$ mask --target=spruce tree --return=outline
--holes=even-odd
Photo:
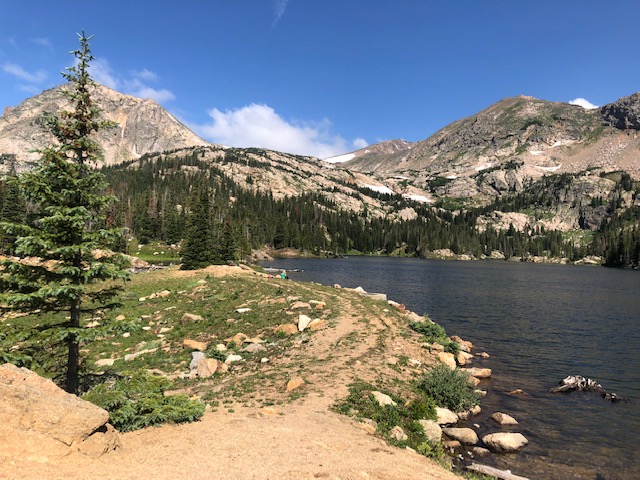
[[[80,358],[79,346],[84,337],[81,320],[98,309],[102,310],[116,305],[122,283],[111,280],[125,280],[127,276],[123,257],[109,249],[121,238],[121,230],[106,229],[106,215],[113,198],[104,194],[106,183],[103,176],[92,169],[90,165],[99,160],[99,147],[91,138],[91,134],[112,124],[99,120],[99,110],[92,102],[90,91],[94,84],[87,69],[92,58],[89,47],[89,39],[83,32],[79,37],[80,48],[72,52],[76,59],[75,66],[69,67],[63,76],[69,83],[64,93],[74,109],[49,117],[47,123],[58,142],[40,151],[41,159],[37,167],[20,178],[22,190],[36,212],[34,219],[27,224],[4,222],[1,226],[7,234],[16,236],[14,252],[18,258],[2,260],[1,264],[0,285],[0,304],[2,309],[26,312],[66,312],[67,320],[57,326],[57,335],[64,340],[68,349],[65,380],[65,389],[71,393],[78,393]],[[32,257],[30,262],[23,261],[25,257]]]
[[[190,270],[202,268],[215,263],[215,252],[213,246],[213,226],[211,216],[211,205],[210,190],[207,182],[204,180],[193,187],[193,193],[191,198],[187,220],[187,225],[182,247],[181,248],[181,258],[182,262],[181,269]]]

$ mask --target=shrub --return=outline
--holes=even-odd
[[[478,398],[466,374],[451,369],[445,365],[438,365],[425,374],[419,385],[419,389],[426,395],[433,399],[437,405],[448,408],[453,411],[462,411],[468,409],[477,404]]]
[[[122,378],[110,384],[104,383],[93,388],[83,398],[109,411],[110,423],[120,431],[130,431],[164,423],[180,423],[198,420],[204,413],[204,404],[189,399],[186,395],[164,396],[164,392],[169,385],[169,381],[162,377],[136,374],[129,378]]]
[[[410,328],[416,332],[423,335],[426,342],[432,343],[437,342],[444,346],[445,351],[457,355],[460,350],[460,344],[449,339],[444,328],[439,324],[429,321],[424,322],[414,322],[410,324]]]

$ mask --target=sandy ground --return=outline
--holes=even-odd
[[[0,447],[0,479],[227,479],[305,479],[309,478],[350,479],[446,480],[460,478],[428,459],[409,450],[388,446],[383,440],[364,431],[356,421],[331,411],[330,406],[348,394],[347,385],[357,378],[376,382],[377,377],[416,375],[419,371],[410,369],[403,372],[389,365],[389,357],[404,355],[419,359],[426,365],[433,361],[415,338],[406,337],[395,319],[384,313],[384,303],[379,308],[379,314],[367,316],[364,322],[359,296],[336,290],[335,294],[341,297],[341,313],[335,326],[318,332],[308,342],[264,367],[278,373],[282,381],[259,387],[273,397],[289,398],[284,389],[288,373],[301,371],[306,383],[301,398],[272,407],[245,407],[238,404],[207,413],[200,421],[191,424],[169,425],[123,434],[121,447],[95,460],[75,452],[61,459],[37,460],[37,456],[3,456]],[[238,268],[210,267],[205,273],[218,277],[228,275],[256,275]],[[300,284],[302,290],[315,295],[312,287]],[[174,275],[189,276],[195,273],[175,271]],[[252,372],[238,373],[241,378]]]
[[[46,463],[10,460],[0,466],[0,479],[173,479],[177,478],[204,479],[364,479],[443,480],[460,478],[427,459],[413,452],[388,446],[384,441],[368,434],[346,417],[327,411],[325,398],[313,396],[297,405],[274,409],[249,409],[237,410],[233,413],[207,413],[201,421],[177,426],[170,425],[129,433],[122,436],[123,447],[94,461],[80,454],[73,454],[57,461]]]

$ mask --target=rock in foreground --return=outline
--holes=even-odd
[[[48,380],[25,368],[19,368],[11,364],[0,365],[0,442],[3,446],[0,456],[34,458],[44,461],[53,458],[65,456],[75,449],[89,455],[98,456],[117,447],[119,443],[117,432],[108,424],[109,416],[107,411],[64,391]]]

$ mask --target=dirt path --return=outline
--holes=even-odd
[[[243,409],[230,413],[209,413],[198,423],[147,429],[123,435],[123,448],[93,461],[77,453],[53,463],[40,464],[31,462],[10,461],[0,467],[0,478],[13,479],[174,479],[178,478],[203,479],[345,479],[452,480],[460,478],[424,457],[409,451],[388,446],[383,441],[364,432],[352,420],[326,410],[323,397],[311,396],[298,405],[266,410]]]
[[[460,478],[430,460],[411,451],[389,446],[381,439],[363,431],[357,422],[329,410],[330,406],[347,395],[349,384],[357,379],[376,383],[381,379],[405,379],[420,373],[420,366],[397,366],[394,360],[403,357],[419,360],[422,365],[433,363],[433,358],[422,348],[416,336],[407,335],[398,315],[384,302],[373,303],[355,294],[337,289],[323,295],[340,299],[340,313],[331,326],[317,332],[258,370],[247,367],[228,379],[232,383],[250,382],[258,371],[264,378],[256,387],[258,396],[279,400],[271,407],[243,406],[242,402],[226,405],[206,414],[201,421],[177,426],[171,425],[147,429],[122,435],[122,447],[95,460],[76,453],[61,459],[40,463],[32,460],[0,457],[0,479],[178,479],[303,479],[309,478],[350,479],[446,480]],[[300,375],[307,382],[300,390],[300,398],[292,399],[285,389],[287,377]],[[217,277],[228,275],[257,275],[237,269],[210,267],[206,273]],[[318,290],[300,283],[300,288],[318,301]],[[177,271],[176,275],[188,277],[194,273]]]

